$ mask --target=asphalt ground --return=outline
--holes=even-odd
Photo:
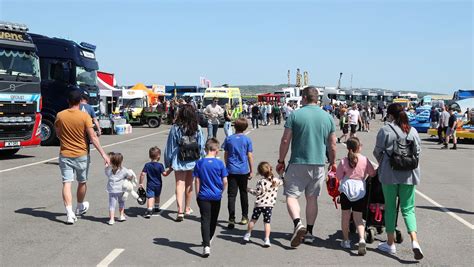
[[[293,226],[286,210],[285,200],[280,189],[278,201],[273,211],[272,223],[271,248],[263,248],[263,228],[262,219],[257,223],[250,243],[245,245],[241,242],[246,226],[238,225],[232,230],[226,229],[227,211],[227,194],[223,197],[216,236],[212,245],[212,254],[208,259],[201,258],[199,211],[196,202],[192,202],[193,214],[180,223],[175,222],[176,206],[174,199],[174,174],[163,178],[164,182],[161,203],[165,208],[161,214],[148,219],[141,217],[145,209],[131,198],[126,204],[127,221],[110,226],[106,224],[108,213],[108,201],[102,160],[96,151],[92,151],[92,162],[86,199],[91,203],[90,210],[72,226],[64,224],[66,217],[61,198],[61,179],[57,163],[58,147],[43,147],[21,150],[18,155],[10,159],[0,160],[0,225],[1,241],[0,266],[7,266],[67,266],[78,265],[89,266],[101,264],[114,266],[189,265],[197,266],[288,265],[371,265],[375,266],[409,264],[455,266],[472,266],[473,261],[474,199],[473,195],[474,145],[460,143],[458,151],[444,150],[424,134],[420,134],[423,140],[421,163],[422,176],[416,199],[419,240],[426,258],[419,262],[413,259],[410,243],[402,218],[399,218],[399,227],[406,240],[397,247],[397,256],[390,256],[375,250],[379,240],[386,240],[385,234],[378,235],[374,244],[368,244],[367,256],[358,257],[355,245],[352,250],[343,250],[338,246],[342,236],[340,229],[340,210],[336,210],[324,187],[319,201],[319,213],[314,230],[316,239],[313,245],[302,245],[296,249],[290,248],[289,241]],[[120,136],[102,136],[101,141],[107,151],[114,151],[124,153],[124,165],[138,173],[147,161],[148,148],[155,145],[164,149],[169,127],[165,125],[155,129],[134,127],[133,134]],[[266,161],[276,164],[283,127],[272,125],[249,131],[248,136],[253,140],[255,162]],[[373,131],[357,133],[363,144],[362,153],[374,160],[372,154],[377,130],[382,124],[377,121],[372,126]],[[346,151],[344,145],[337,144],[337,158],[345,157]],[[249,195],[250,211],[253,207],[254,196]],[[223,130],[219,129],[219,139],[223,141]],[[305,201],[300,201],[303,214]],[[241,210],[237,200],[237,215]],[[357,237],[353,236],[353,243],[357,242]]]

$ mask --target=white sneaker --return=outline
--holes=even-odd
[[[112,225],[116,222],[115,221],[114,219],[110,219],[108,222],[108,225]]]
[[[245,242],[249,242],[250,241],[251,233],[246,233],[243,238],[243,239]]]
[[[306,244],[312,244],[314,241],[315,237],[311,234],[308,232],[307,232],[304,237],[304,241],[302,241]]]
[[[90,205],[88,201],[84,201],[81,206],[78,203],[78,205],[75,212],[76,215],[81,215],[85,214],[88,210]]]
[[[300,221],[297,226],[294,229],[294,233],[291,239],[291,247],[293,248],[298,247],[301,243],[302,238],[303,238],[306,233],[306,229]]]
[[[267,247],[271,247],[270,239],[265,239],[264,243],[264,247],[269,248]]]
[[[203,249],[203,257],[209,257],[211,252],[211,250],[209,246],[205,246]]]
[[[388,242],[383,242],[378,245],[377,249],[390,254],[396,254],[396,248],[395,244],[392,244],[391,246],[386,243]]]
[[[420,260],[423,259],[424,256],[422,251],[420,247],[418,242],[417,241],[413,241],[412,244],[412,249],[414,253],[414,257],[416,260]]]
[[[70,225],[74,224],[77,220],[77,217],[73,214],[69,214],[71,215],[67,215],[67,217],[66,224],[70,224]]]
[[[366,254],[366,244],[365,240],[360,240],[358,244],[358,255],[363,256]]]
[[[341,247],[345,249],[351,249],[351,241],[349,240],[342,240],[340,244]]]
[[[126,215],[121,215],[123,216],[120,216],[118,220],[119,222],[123,222],[127,220],[128,219],[124,216]]]

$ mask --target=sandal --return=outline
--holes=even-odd
[[[184,217],[184,213],[178,213],[177,215],[176,222],[180,222],[183,221]]]

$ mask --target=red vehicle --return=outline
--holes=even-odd
[[[18,152],[20,148],[40,145],[41,139],[41,132],[40,127],[41,117],[40,113],[41,105],[40,72],[39,63],[39,59],[36,53],[36,47],[28,34],[26,25],[19,24],[0,21],[0,156],[10,156]]]
[[[280,94],[264,93],[266,94],[261,94],[257,95],[258,101],[259,102],[264,102],[271,103],[273,102],[278,103],[283,102],[284,95]]]

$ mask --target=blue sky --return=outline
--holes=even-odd
[[[140,0],[113,1],[45,1],[0,0],[0,19],[28,24],[32,32],[97,44],[96,54],[101,70],[115,73],[119,84],[132,84],[139,82],[162,84],[197,84],[201,75],[212,80],[215,85],[225,83],[237,85],[250,84],[275,84],[286,83],[287,70],[291,69],[293,83],[296,67],[308,71],[311,84],[335,86],[340,71],[344,73],[342,86],[350,86],[351,72],[353,76],[353,87],[377,87],[398,90],[415,90],[448,93],[461,88],[473,89],[473,6],[471,1],[345,1],[341,0],[327,1],[147,1]]]

